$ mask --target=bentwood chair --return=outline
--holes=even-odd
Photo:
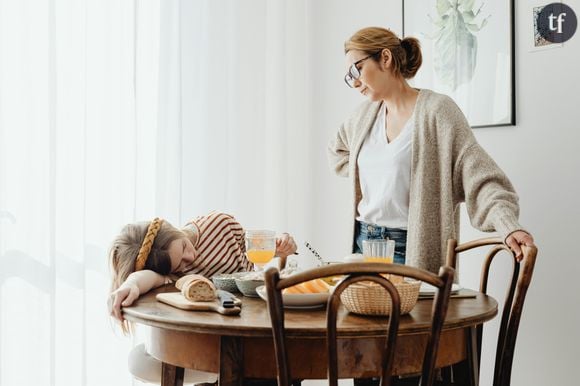
[[[392,310],[385,333],[387,337],[383,358],[379,359],[382,363],[381,386],[390,386],[392,381],[391,377],[400,317],[400,297],[395,285],[381,274],[392,274],[422,281],[434,285],[437,289],[433,302],[431,330],[423,357],[421,386],[429,386],[433,384],[435,361],[439,344],[440,335],[447,310],[454,272],[450,267],[441,267],[439,276],[423,270],[396,264],[369,263],[351,263],[326,266],[309,270],[281,279],[277,268],[270,268],[265,275],[265,279],[276,357],[279,386],[288,386],[292,384],[284,324],[285,320],[282,293],[283,289],[314,279],[340,275],[347,275],[337,285],[331,293],[327,303],[327,333],[328,377],[330,386],[337,386],[338,379],[339,361],[337,350],[337,339],[340,334],[337,328],[337,315],[340,304],[340,295],[349,285],[363,281],[370,281],[381,285],[391,297]]]
[[[523,259],[518,263],[514,254],[499,238],[484,238],[460,244],[454,239],[448,241],[446,264],[456,269],[458,254],[481,247],[491,246],[483,262],[480,279],[480,292],[487,294],[490,269],[492,262],[499,252],[506,251],[503,255],[510,257],[513,262],[513,268],[502,312],[496,351],[493,386],[510,386],[512,365],[516,340],[526,294],[531,281],[537,253],[537,248],[522,246]],[[472,330],[472,335],[468,341],[468,347],[467,376],[470,385],[478,385],[482,339],[483,326],[479,325]]]

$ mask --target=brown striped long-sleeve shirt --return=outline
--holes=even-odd
[[[193,267],[183,274],[200,274],[208,278],[219,273],[231,273],[241,271],[251,271],[252,265],[246,258],[245,251],[244,228],[233,217],[227,214],[215,211],[206,215],[200,216],[191,222],[187,224],[197,235],[197,240],[194,246],[196,251],[196,256]]]

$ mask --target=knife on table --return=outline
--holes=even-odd
[[[223,290],[217,290],[217,295],[220,303],[223,308],[232,308],[236,306],[240,306],[242,302],[231,293],[227,291]]]

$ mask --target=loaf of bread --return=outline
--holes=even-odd
[[[200,275],[194,274],[187,275],[177,280],[176,284],[176,288],[179,289],[185,298],[191,301],[197,302],[202,301],[213,301],[216,297],[216,289],[214,285],[211,281]]]

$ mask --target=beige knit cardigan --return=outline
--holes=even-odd
[[[450,97],[424,89],[419,92],[414,112],[415,120],[412,149],[409,214],[408,218],[406,264],[437,273],[440,266],[444,264],[447,240],[459,237],[459,204],[465,202],[472,226],[482,231],[497,231],[504,238],[514,231],[522,229],[518,222],[519,209],[518,198],[510,181],[494,161],[477,142],[465,117]],[[340,128],[335,138],[330,142],[328,152],[330,165],[338,175],[350,178],[352,189],[352,209],[351,238],[354,244],[354,225],[358,204],[362,197],[359,181],[357,158],[362,144],[377,116],[381,103],[365,101]]]

